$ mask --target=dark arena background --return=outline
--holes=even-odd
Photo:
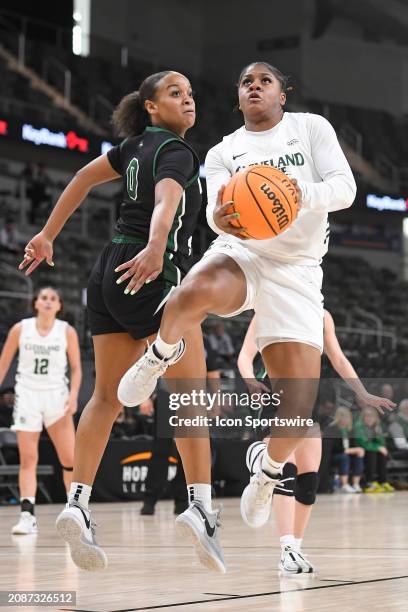
[[[56,534],[55,521],[66,502],[62,466],[45,428],[39,436],[35,512],[39,533],[11,533],[20,513],[21,469],[25,461],[36,463],[36,446],[20,461],[17,437],[12,427],[17,354],[8,368],[4,355],[0,364],[0,604],[11,608],[116,612],[138,610],[235,611],[377,610],[384,612],[408,608],[408,7],[408,0],[234,0],[81,0],[53,2],[1,1],[0,8],[0,342],[3,346],[11,327],[32,315],[31,305],[36,289],[53,286],[61,290],[64,303],[63,317],[78,333],[83,374],[74,426],[94,390],[95,372],[93,345],[87,317],[87,281],[99,252],[112,238],[122,205],[122,182],[115,180],[93,188],[54,243],[54,268],[43,263],[30,277],[18,269],[27,242],[40,231],[64,188],[79,169],[121,142],[112,127],[111,114],[123,96],[134,91],[149,74],[171,69],[186,75],[194,88],[198,119],[186,138],[199,155],[204,201],[192,242],[194,262],[198,261],[216,236],[206,222],[206,179],[204,161],[208,150],[244,123],[237,106],[237,81],[242,68],[255,60],[268,62],[290,76],[286,112],[320,114],[333,125],[358,187],[352,207],[329,214],[328,251],[322,263],[324,307],[331,312],[340,349],[336,358],[322,357],[322,379],[313,413],[322,433],[322,454],[316,503],[302,545],[315,571],[289,574],[278,569],[283,538],[273,515],[261,529],[250,529],[241,519],[238,500],[249,479],[244,455],[256,438],[245,403],[222,404],[222,393],[249,390],[236,364],[253,310],[225,320],[210,314],[203,324],[208,370],[207,388],[217,395],[217,426],[211,430],[213,504],[223,508],[220,536],[228,571],[220,576],[199,565],[190,544],[180,539],[174,527],[175,514],[185,511],[185,486],[175,445],[170,436],[160,437],[160,420],[167,420],[168,403],[160,391],[142,405],[123,409],[116,419],[92,489],[91,506],[98,525],[97,541],[110,559],[105,572],[91,573],[74,566],[67,545]],[[375,425],[365,428],[364,411],[371,411],[338,375],[349,359],[369,393],[395,404],[394,410],[371,410]],[[349,441],[332,435],[342,413],[351,416],[350,435],[361,451],[361,473],[343,469]],[[369,461],[373,452],[379,456],[377,468]],[[255,361],[255,373],[262,368],[259,354]]]

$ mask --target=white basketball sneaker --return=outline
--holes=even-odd
[[[76,503],[66,504],[65,508],[56,519],[56,525],[57,531],[61,538],[69,544],[71,557],[76,566],[84,570],[91,571],[99,571],[105,569],[108,564],[107,556],[95,540],[95,530],[96,524],[91,521],[91,512],[78,503]]]
[[[279,479],[271,476],[262,470],[262,457],[266,448],[266,444],[262,442],[255,442],[249,446],[246,455],[246,465],[251,475],[250,482],[245,489],[241,497],[241,515],[244,521],[248,526],[256,528],[263,526],[268,520],[270,515],[272,498],[274,487],[282,483]]]
[[[314,567],[305,554],[301,549],[295,548],[295,552],[297,556],[297,560],[300,565],[302,569],[302,573],[312,573],[316,572]]]
[[[194,544],[197,555],[201,563],[209,569],[221,573],[226,573],[226,568],[222,550],[218,537],[218,530],[220,526],[220,510],[216,510],[212,512],[207,512],[202,504],[198,502],[192,502],[188,508],[176,518],[176,524],[177,532],[183,537],[185,537]]]
[[[24,511],[20,513],[20,518],[17,524],[12,527],[11,533],[15,535],[21,535],[36,534],[38,531],[36,517],[29,512]]]
[[[281,552],[281,556],[278,567],[281,572],[285,574],[299,574],[303,572],[301,561],[297,552],[295,549],[288,545],[284,545],[286,546],[282,546]]]
[[[151,344],[143,356],[125,373],[120,382],[118,388],[118,398],[121,404],[128,407],[139,405],[150,397],[155,389],[158,380],[166,371],[168,367],[178,362],[182,357],[185,351],[185,342],[182,338],[172,357],[165,358],[160,355],[155,347],[155,343]]]
[[[242,493],[240,506],[242,518],[247,525],[254,528],[260,527],[267,523],[270,515],[272,498],[274,487],[280,484],[280,479],[271,477],[263,471],[257,473],[252,476],[249,483]]]

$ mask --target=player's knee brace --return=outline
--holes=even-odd
[[[315,503],[317,491],[318,487],[319,477],[317,472],[309,472],[298,475],[296,483],[295,492],[295,500],[305,505],[312,505]]]
[[[282,486],[277,485],[274,489],[274,494],[289,496],[294,496],[295,492],[295,485],[296,481],[297,469],[296,465],[290,462],[284,464],[282,472],[282,476],[278,478],[282,484]]]
[[[72,467],[68,467],[64,466],[61,464],[62,471],[63,470],[68,472],[72,472],[74,468]]]

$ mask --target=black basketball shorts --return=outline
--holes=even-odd
[[[125,281],[119,285],[115,282],[124,272],[118,273],[114,271],[117,267],[135,257],[146,245],[135,239],[133,243],[121,243],[116,237],[113,242],[107,245],[101,253],[91,273],[88,284],[87,297],[88,322],[92,335],[127,332],[135,339],[144,338],[158,331],[164,306],[170,292],[181,281],[181,272],[170,259],[167,253],[165,255],[163,271],[153,282],[144,285],[133,297],[129,294],[125,295],[124,291],[129,281]]]

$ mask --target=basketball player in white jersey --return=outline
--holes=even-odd
[[[123,377],[118,389],[118,397],[126,405],[136,405],[150,396],[159,377],[174,360],[182,344],[182,336],[210,313],[230,317],[252,308],[256,314],[255,339],[270,378],[284,380],[278,416],[309,417],[317,392],[323,340],[322,270],[319,263],[327,250],[328,230],[328,213],[351,207],[355,197],[356,186],[352,173],[332,127],[326,119],[316,114],[285,112],[287,80],[279,70],[264,62],[254,62],[243,69],[238,82],[239,107],[244,116],[244,125],[210,150],[206,159],[207,190],[208,194],[207,219],[213,230],[220,235],[198,263],[189,272],[179,288],[175,289],[166,304],[157,338],[147,351]],[[223,188],[237,171],[252,164],[272,165],[287,173],[296,186],[300,210],[297,218],[285,233],[268,240],[241,240],[238,229],[231,226],[232,215],[227,214],[228,204],[221,204]],[[263,526],[269,518],[273,490],[281,478],[283,465],[291,453],[302,441],[307,432],[305,427],[281,427],[262,456],[261,469],[253,475],[242,496],[241,512],[245,522],[255,527]]]
[[[37,291],[33,301],[36,316],[16,323],[10,330],[0,357],[0,386],[3,381],[17,351],[19,352],[15,389],[15,401],[12,430],[16,431],[20,460],[19,481],[21,508],[21,514],[18,522],[12,529],[13,534],[27,535],[37,532],[37,522],[35,517],[36,471],[38,460],[38,445],[41,432],[45,427],[57,453],[63,472],[64,485],[68,493],[71,484],[74,454],[75,433],[72,415],[77,411],[77,399],[82,375],[77,331],[66,322],[56,318],[62,307],[62,300],[58,291],[50,287],[45,287]],[[70,390],[67,383],[67,370],[68,360],[70,368]]]
[[[318,486],[318,471],[320,466],[322,447],[320,431],[317,425],[288,458],[283,468],[282,483],[274,488],[273,508],[281,545],[281,555],[279,563],[279,570],[286,574],[309,573],[314,572],[314,567],[302,550],[302,542],[316,498]],[[388,399],[369,394],[351,363],[344,354],[338,341],[332,316],[329,311],[324,310],[324,350],[333,368],[355,393],[361,406],[371,406],[383,413],[383,409],[391,410],[397,405]],[[270,390],[260,381],[255,379],[253,363],[258,351],[255,341],[255,317],[253,317],[247,331],[237,362],[240,375],[248,382],[251,392],[262,392]],[[255,442],[249,446],[246,459],[248,469],[251,474],[259,472],[261,459],[268,441],[268,430],[261,433],[265,440]],[[361,492],[360,487],[354,488],[350,485],[346,485],[344,492],[354,493]],[[274,416],[261,414],[263,417]]]

